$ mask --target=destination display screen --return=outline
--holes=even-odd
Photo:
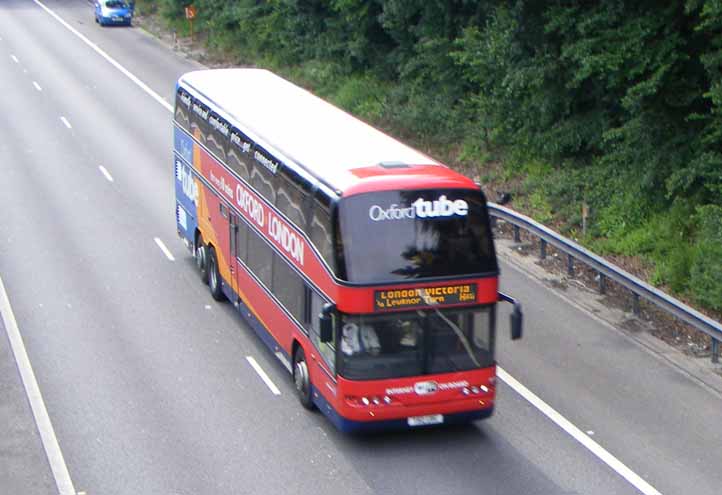
[[[457,285],[438,287],[423,287],[407,289],[399,289],[377,290],[374,294],[374,311],[382,311],[404,309],[429,306],[444,306],[476,302],[476,284],[457,284]]]

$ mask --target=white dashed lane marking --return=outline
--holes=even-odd
[[[273,382],[252,356],[247,356],[246,359],[256,372],[261,378],[271,391],[275,395],[281,395],[281,393],[277,386]]]
[[[156,237],[154,239],[155,242],[167,258],[171,261],[175,261],[175,259],[173,255],[160,238]]]
[[[104,166],[100,165],[99,168],[99,169],[106,179],[110,182],[114,182],[114,180],[110,173],[109,172]]]

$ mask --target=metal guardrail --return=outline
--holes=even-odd
[[[530,232],[540,239],[540,258],[544,260],[548,243],[567,255],[567,270],[572,276],[575,259],[594,269],[599,274],[599,292],[604,295],[606,288],[606,279],[610,279],[630,291],[633,298],[633,311],[637,316],[640,312],[639,301],[641,297],[711,337],[711,358],[713,363],[718,363],[720,356],[720,344],[722,340],[722,324],[706,316],[678,300],[644,282],[627,272],[613,265],[597,255],[526,216],[494,203],[488,202],[488,208],[493,221],[498,218],[512,225],[515,242],[520,242],[520,229]]]

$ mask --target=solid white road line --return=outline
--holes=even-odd
[[[156,237],[154,239],[155,242],[167,258],[171,261],[175,261],[175,258],[160,238]]]
[[[272,392],[275,395],[281,395],[281,393],[277,386],[273,382],[252,356],[246,356],[246,358],[249,363],[264,382]]]
[[[33,84],[37,91],[42,92],[42,88],[41,87],[36,81],[33,81]]]
[[[109,182],[114,182],[114,180],[110,173],[108,171],[104,166],[100,165],[99,168],[99,169],[101,172]]]
[[[86,37],[61,18],[53,11],[38,0],[33,1],[67,29],[83,41],[87,45],[127,77],[170,112],[173,112],[173,107],[160,96],[138,78],[120,64]]]
[[[658,491],[641,478],[567,420],[503,370],[498,366],[498,376],[544,414],[621,475],[645,495],[662,495]],[[38,0],[32,0],[115,67],[170,112],[174,111],[173,107],[149,87],[80,33],[68,24]],[[247,359],[251,365],[276,395],[280,395],[280,391],[250,355]],[[156,238],[156,242],[161,246],[161,241]],[[579,437],[575,436],[578,431]]]
[[[0,277],[0,314],[10,342],[11,347],[40,436],[58,490],[61,495],[75,495],[76,493],[66,464],[46,408],[33,370],[31,365],[3,283]]]
[[[69,121],[63,116],[61,116],[60,119],[65,126],[69,129],[72,129],[72,127]]]
[[[11,59],[16,63],[19,63],[19,61],[17,57],[15,55],[11,55]]]
[[[554,409],[510,375],[501,367],[497,365],[497,377],[503,381],[546,416],[601,460],[645,495],[661,495],[659,491],[634,472]]]

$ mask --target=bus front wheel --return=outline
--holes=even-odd
[[[313,409],[313,404],[311,396],[311,385],[308,367],[303,349],[303,348],[299,346],[294,355],[293,376],[295,386],[299,400],[304,407],[309,410]]]
[[[214,249],[211,245],[208,249],[208,260],[207,267],[209,288],[212,296],[216,301],[223,301],[225,297],[221,285],[221,281],[216,254]]]

